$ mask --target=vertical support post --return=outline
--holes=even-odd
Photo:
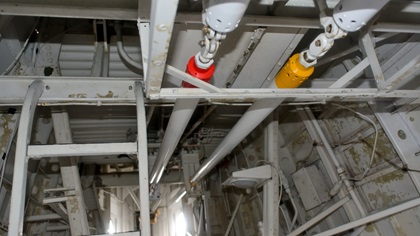
[[[150,29],[147,64],[147,71],[145,79],[146,91],[146,95],[159,93],[160,91],[164,73],[166,65],[166,61],[173,29],[175,17],[178,5],[178,0],[153,0],[151,8]]]
[[[138,152],[137,156],[139,165],[139,183],[140,203],[141,209],[140,213],[141,219],[140,227],[142,236],[150,236],[151,234],[150,222],[149,197],[149,190],[148,167],[147,135],[146,114],[145,109],[144,100],[142,87],[140,82],[135,83],[135,88],[137,103],[137,123],[138,135],[137,140],[138,148]]]
[[[268,124],[265,128],[265,154],[266,160],[272,164],[274,170],[272,172],[272,178],[265,184],[263,189],[264,199],[263,217],[264,231],[264,235],[269,236],[274,236],[278,235],[279,231],[278,205],[279,187],[279,177],[276,169],[279,170],[278,161],[278,125],[277,114],[276,110],[269,115]]]
[[[33,121],[34,114],[38,100],[43,92],[44,84],[42,81],[34,81],[29,87],[23,105],[20,119],[17,139],[14,169],[13,176],[13,184],[11,198],[11,209],[9,219],[9,235],[23,235],[23,222],[25,203],[25,195],[27,176],[28,163],[27,160],[27,151],[30,140]]]
[[[69,197],[66,203],[67,210],[71,232],[71,235],[89,235],[90,233],[84,198],[80,178],[77,159],[74,157],[69,157],[67,158],[59,158],[60,169],[62,178],[63,186],[68,189],[74,189],[76,195]],[[69,120],[68,113],[64,111],[52,112],[55,138],[58,144],[65,144],[72,143],[72,139]]]
[[[366,55],[369,61],[369,63],[373,73],[375,81],[376,81],[378,89],[383,90],[386,88],[386,85],[383,73],[375,51],[374,46],[372,39],[371,32],[366,32],[361,38],[359,44],[361,45],[362,53]]]

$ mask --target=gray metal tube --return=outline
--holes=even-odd
[[[198,104],[199,99],[178,99],[175,103],[172,114],[169,120],[167,128],[158,153],[157,158],[154,164],[152,171],[150,175],[150,183],[154,184],[158,183],[166,166],[174,151],[186,127]]]
[[[239,198],[238,202],[235,208],[230,221],[226,231],[225,234],[225,236],[228,236],[230,232],[235,219],[237,214],[239,210],[240,205],[242,202],[244,196],[242,193]]]
[[[122,27],[120,22],[116,22],[115,27],[117,39],[117,49],[120,56],[122,60],[129,64],[131,66],[137,69],[138,70],[143,70],[143,66],[141,62],[137,62],[135,61],[128,55],[123,46],[121,28]]]
[[[202,178],[208,173],[248,135],[255,128],[270,114],[285,100],[283,99],[267,99],[259,99],[252,105],[240,119],[223,140],[211,155],[206,161],[197,171],[192,178],[190,182],[197,182]]]

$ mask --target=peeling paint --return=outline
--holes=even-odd
[[[14,114],[2,114],[0,117],[0,129],[1,133],[0,140],[0,149],[1,151],[5,151],[10,141],[11,137],[13,133],[13,128],[16,124],[16,119]]]
[[[388,159],[392,159],[393,157],[397,156],[397,154],[385,133],[381,130],[378,131],[377,151],[380,155]],[[373,149],[369,148],[373,146],[374,140],[375,135],[373,133],[372,135],[366,138],[365,140],[369,145],[368,149],[371,153],[372,150]],[[382,160],[378,160],[376,161],[380,161]]]
[[[71,98],[87,98],[87,95],[83,93],[78,93],[80,94],[69,94],[68,97]]]
[[[382,186],[389,183],[394,182],[402,181],[404,178],[405,177],[403,172],[399,170],[397,171],[396,171],[386,175],[384,175],[372,181],[375,183],[381,186]]]
[[[69,197],[67,206],[70,207],[71,207],[70,212],[70,213],[74,214],[78,212],[79,209],[78,202],[76,197]]]
[[[353,146],[349,148],[348,151],[351,156],[351,157],[356,165],[356,166],[360,166],[360,164],[361,158],[359,153],[357,152],[356,151],[354,146]]]
[[[368,194],[368,198],[375,208],[386,207],[388,207],[394,204],[402,199],[401,196],[398,195],[393,193],[385,193],[379,190],[376,191],[376,192]]]
[[[98,93],[96,94],[97,96],[97,98],[113,98],[114,97],[114,93],[112,91],[108,91],[108,93],[104,95],[102,95]]]
[[[307,143],[311,143],[311,138],[310,138],[308,133],[307,132],[303,132],[297,139],[293,141],[292,146],[292,147],[298,145],[302,145]]]

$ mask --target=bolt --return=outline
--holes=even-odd
[[[331,33],[332,29],[332,25],[331,24],[326,27],[326,31],[329,33]]]
[[[164,31],[168,30],[168,26],[164,24],[160,24],[158,27],[159,30]]]
[[[399,130],[398,132],[398,136],[402,139],[405,140],[406,139],[406,135],[404,131],[403,130]]]
[[[59,170],[59,165],[55,164],[54,163],[51,167],[51,170],[55,172]]]
[[[410,121],[414,121],[414,117],[410,117],[409,119]]]
[[[50,90],[50,86],[48,84],[45,88],[46,90]]]
[[[134,88],[131,86],[129,86],[129,90],[132,90]]]

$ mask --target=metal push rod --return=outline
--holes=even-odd
[[[193,176],[191,180],[193,182],[197,182],[213,169],[222,159],[234,149],[237,145],[271,113],[282,103],[284,99],[260,99],[255,102],[246,112],[235,125],[211,155],[202,165],[196,172]]]
[[[199,99],[178,99],[175,104],[174,108],[169,120],[165,134],[163,139],[154,165],[152,171],[150,175],[150,184],[157,184],[162,176],[163,172],[171,157],[174,151],[177,146],[180,139],[198,104]]]

